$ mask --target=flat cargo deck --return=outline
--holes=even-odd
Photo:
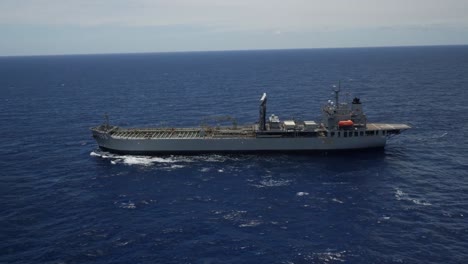
[[[128,129],[124,129],[118,128],[110,132],[110,134],[113,138],[126,139],[184,139],[203,138],[210,137],[214,138],[251,137],[255,137],[254,129],[251,127],[245,127],[237,129],[226,128],[212,129],[190,128],[166,128]]]
[[[249,138],[257,136],[255,124],[254,126],[244,126],[235,129],[230,127],[206,128],[205,129],[201,128],[131,128],[125,129],[117,127],[113,127],[107,131],[113,138],[120,139],[183,139],[206,138]],[[366,131],[398,131],[408,129],[411,127],[403,124],[392,124],[370,123],[366,127]],[[262,137],[280,137],[283,132],[285,136],[292,136],[291,131],[279,131],[272,135],[262,135]],[[320,129],[319,128],[316,132],[325,131]]]

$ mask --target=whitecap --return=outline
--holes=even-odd
[[[310,194],[307,192],[297,192],[296,195],[299,196],[306,196]]]
[[[411,199],[412,202],[418,205],[422,205],[427,206],[433,205],[431,203],[422,201],[418,199]]]
[[[123,242],[119,242],[115,243],[116,246],[120,246],[119,247],[128,245],[131,241],[121,241]]]
[[[246,222],[239,225],[239,227],[254,227],[259,225],[263,222],[256,220],[249,220],[251,221],[246,221]]]
[[[243,228],[248,227],[255,227],[261,225],[263,222],[259,220],[255,219],[246,219],[245,217],[247,213],[247,211],[239,210],[235,210],[237,211],[232,211],[228,213],[223,215],[223,218],[234,223],[239,227]],[[224,212],[221,212],[215,211],[215,214],[220,214]]]
[[[383,216],[378,219],[380,220],[388,220],[391,218],[388,216]]]
[[[242,215],[246,214],[248,212],[246,211],[233,211],[223,216],[224,219],[229,220],[237,220],[242,217]]]
[[[122,202],[119,207],[121,208],[128,209],[136,209],[136,207],[135,203],[134,203],[130,201],[128,202]]]
[[[397,200],[401,200],[401,198],[404,194],[403,191],[402,191],[398,189],[396,189],[395,196],[395,197]]]
[[[334,261],[345,262],[345,259],[344,259],[346,251],[342,251],[340,252],[332,252],[314,253],[314,255],[320,260],[326,262]]]
[[[263,180],[258,183],[260,184],[255,184],[251,185],[254,186],[258,188],[273,187],[277,187],[286,186],[290,184],[290,180],[277,180],[270,179],[266,180]]]
[[[426,206],[431,206],[432,204],[426,201],[424,201],[420,199],[413,198],[409,195],[401,190],[397,188],[396,189],[395,194],[395,198],[400,201],[401,200],[406,201],[410,201],[414,203],[414,204]]]
[[[343,204],[344,202],[336,198],[333,198],[332,201],[338,203]]]

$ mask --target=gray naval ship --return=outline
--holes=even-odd
[[[410,126],[403,124],[368,123],[360,99],[356,97],[349,103],[339,101],[339,90],[335,90],[335,101],[330,100],[322,109],[323,119],[320,124],[313,121],[286,120],[281,121],[279,117],[273,114],[267,118],[266,113],[267,95],[264,93],[260,100],[259,122],[251,125],[237,126],[235,120],[231,126],[211,126],[203,125],[199,127],[179,128],[126,128],[110,125],[108,119],[103,125],[91,128],[93,136],[102,150],[122,154],[135,154],[140,155],[163,154],[227,153],[270,152],[288,152],[337,151],[379,148],[384,148],[388,138],[410,128]]]

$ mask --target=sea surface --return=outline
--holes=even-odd
[[[368,48],[172,53],[63,56],[0,57],[0,263],[286,263],[468,263],[468,46],[439,47]],[[413,128],[389,140],[384,151],[309,155],[288,154],[262,155],[132,156],[111,154],[99,150],[88,129],[103,122],[105,112],[109,115],[111,124],[128,127],[151,126],[198,126],[204,117],[227,115],[236,117],[239,124],[254,122],[258,119],[258,104],[263,91],[268,93],[268,115],[273,113],[284,119],[320,120],[320,108],[332,95],[332,86],[341,81],[344,98],[360,97],[369,120],[373,122],[406,123]]]

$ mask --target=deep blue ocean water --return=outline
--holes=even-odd
[[[467,263],[468,256],[468,46],[376,48],[141,54],[64,56],[0,57],[0,175],[0,263],[436,263]],[[407,123],[414,128],[390,140],[384,152],[307,155],[215,155],[150,157],[113,155],[98,150],[88,128],[103,122],[103,114],[108,113],[112,124],[124,126],[197,126],[204,117],[216,115],[234,115],[240,124],[257,121],[259,98],[264,91],[269,94],[268,113],[275,113],[283,119],[295,118],[320,121],[320,107],[331,97],[332,88],[340,79],[345,93],[361,97],[370,122]]]

